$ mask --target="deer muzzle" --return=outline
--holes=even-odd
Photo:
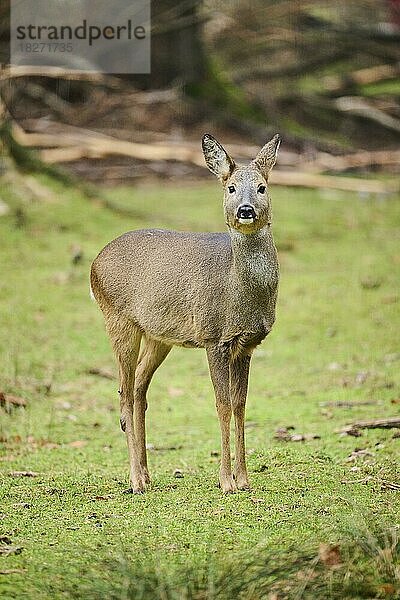
[[[240,224],[250,224],[254,222],[257,218],[255,210],[253,206],[249,204],[243,204],[238,207],[236,216]]]

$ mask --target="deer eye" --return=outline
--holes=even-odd
[[[234,193],[235,191],[235,187],[232,185],[228,187],[228,191],[231,193]]]
[[[258,189],[258,192],[262,194],[264,194],[266,189],[266,186],[262,185],[260,185]]]

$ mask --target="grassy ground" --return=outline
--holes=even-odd
[[[1,262],[0,293],[1,390],[27,399],[27,409],[1,410],[0,535],[7,536],[0,548],[0,596],[5,599],[112,598],[352,598],[399,597],[399,493],[395,488],[400,439],[394,437],[395,430],[366,430],[361,437],[341,436],[335,430],[356,419],[394,416],[399,413],[399,249],[400,199],[359,198],[355,195],[273,189],[275,234],[280,250],[282,278],[277,322],[272,334],[254,354],[247,412],[247,445],[252,491],[224,497],[217,487],[219,432],[204,352],[175,348],[155,376],[149,393],[148,436],[152,489],[144,496],[126,495],[128,466],[124,436],[119,429],[117,381],[86,373],[90,368],[115,369],[99,310],[88,298],[89,263],[106,242],[128,229],[149,226],[194,230],[224,229],[218,183],[174,188],[163,185],[109,192],[114,201],[135,210],[136,218],[123,217],[51,183],[53,197],[42,203],[22,204],[5,185],[0,194],[13,208],[10,214],[0,217]],[[302,442],[275,440],[275,429],[290,426],[294,433],[319,434],[320,438]],[[74,266],[71,259],[76,244],[82,249],[83,259]],[[35,471],[37,477],[12,477],[13,471]],[[19,554],[1,555],[9,545],[22,548]],[[175,468],[183,470],[183,479],[172,476]]]

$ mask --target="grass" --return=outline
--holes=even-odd
[[[127,452],[119,424],[117,381],[87,374],[90,368],[115,369],[100,313],[88,296],[89,263],[108,240],[131,228],[151,226],[193,230],[223,229],[223,221],[218,183],[173,187],[161,184],[108,192],[113,200],[135,210],[136,217],[129,220],[42,178],[39,183],[50,185],[54,198],[32,204],[21,201],[5,183],[0,194],[13,210],[0,218],[1,262],[0,295],[1,390],[27,399],[27,409],[0,410],[1,462],[0,533],[23,551],[0,558],[0,596],[5,599],[112,598],[208,598],[354,598],[399,597],[399,492],[395,488],[400,439],[394,437],[394,430],[366,429],[361,437],[341,436],[335,431],[355,419],[393,416],[399,413],[399,324],[400,205],[397,198],[362,198],[348,194],[273,188],[275,238],[279,244],[282,276],[277,323],[273,332],[254,355],[247,411],[247,449],[252,491],[224,497],[217,487],[219,432],[204,352],[175,348],[156,374],[149,393],[148,436],[152,488],[142,497],[122,493],[128,486]],[[321,438],[303,442],[285,442],[273,438],[276,428],[294,426],[296,433],[315,433]],[[336,558],[331,565],[321,554],[321,544],[326,544]],[[78,245],[84,257],[75,266],[70,257]],[[32,470],[37,477],[11,477],[10,472]],[[172,475],[177,467],[185,474],[181,480]],[[369,451],[351,455],[356,448]],[[348,409],[336,403],[351,403]]]

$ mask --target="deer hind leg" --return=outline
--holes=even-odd
[[[139,461],[145,478],[146,484],[150,482],[147,465],[146,441],[145,422],[145,414],[147,407],[147,403],[146,394],[153,375],[171,350],[171,346],[165,344],[151,338],[146,338],[139,359],[136,369],[135,377],[134,398],[134,423],[139,455]]]
[[[141,332],[131,321],[124,319],[120,315],[106,314],[106,325],[118,363],[120,378],[120,389],[121,425],[125,431],[128,449],[130,466],[130,477],[133,493],[142,493],[145,489],[145,477],[140,463],[138,446],[134,429],[134,396],[135,372],[140,345],[141,336]]]
[[[230,365],[230,387],[232,407],[234,416],[235,426],[235,456],[234,477],[238,490],[244,490],[250,488],[246,464],[245,448],[244,429],[245,409],[247,393],[250,362],[250,356],[244,355],[233,360]]]
[[[221,488],[224,493],[231,493],[236,491],[236,485],[232,475],[231,464],[230,441],[230,426],[232,411],[229,389],[229,360],[219,348],[214,347],[207,350],[207,355],[211,379],[215,390],[216,407],[221,429],[221,451],[220,484]]]

